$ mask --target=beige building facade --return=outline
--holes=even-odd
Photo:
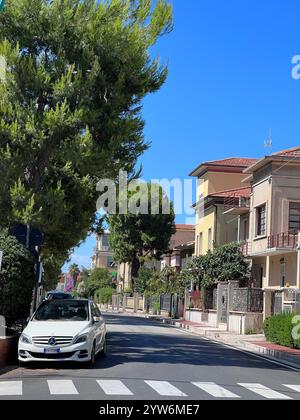
[[[244,244],[243,248],[246,256],[251,260],[252,266],[253,286],[263,288],[265,292],[265,308],[264,312],[265,318],[273,313],[276,302],[276,292],[282,292],[282,309],[292,310],[297,303],[291,298],[292,292],[300,289],[300,152],[300,146],[292,149],[279,152],[259,160],[245,170],[244,182],[251,185],[250,201],[248,206],[242,206],[239,201],[231,197],[232,206],[229,205],[227,213],[237,216],[239,221],[239,233],[243,236]],[[249,226],[248,239],[243,232],[244,222]]]

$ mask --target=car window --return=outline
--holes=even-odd
[[[74,301],[54,300],[46,302],[39,307],[33,319],[33,320],[38,321],[89,321],[88,303],[81,301]]]

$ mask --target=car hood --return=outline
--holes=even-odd
[[[50,321],[31,321],[24,330],[23,333],[31,337],[40,336],[70,336],[74,337],[84,331],[88,328],[90,324],[88,321],[80,322],[72,322],[56,321],[58,322]]]

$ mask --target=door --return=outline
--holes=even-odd
[[[99,321],[94,323],[93,327],[94,331],[94,335],[96,342],[96,352],[102,350],[105,338],[105,325],[104,320],[99,309],[98,309],[97,305],[93,304],[92,303],[91,313],[92,311],[92,315],[93,319],[95,317],[99,319]]]

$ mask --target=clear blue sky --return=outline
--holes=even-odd
[[[300,53],[300,0],[173,0],[175,17],[175,28],[172,34],[162,39],[152,52],[169,65],[170,74],[165,86],[156,94],[146,98],[143,114],[146,121],[145,139],[152,141],[152,148],[140,159],[143,166],[143,178],[185,178],[200,162],[233,156],[250,157],[259,157],[265,154],[264,141],[268,138],[269,128],[273,130],[273,151],[300,145],[299,133],[300,107],[300,81],[291,79],[292,57]],[[88,267],[95,243],[95,238],[90,238],[76,250],[72,261]],[[184,221],[184,216],[176,218],[180,222]]]

